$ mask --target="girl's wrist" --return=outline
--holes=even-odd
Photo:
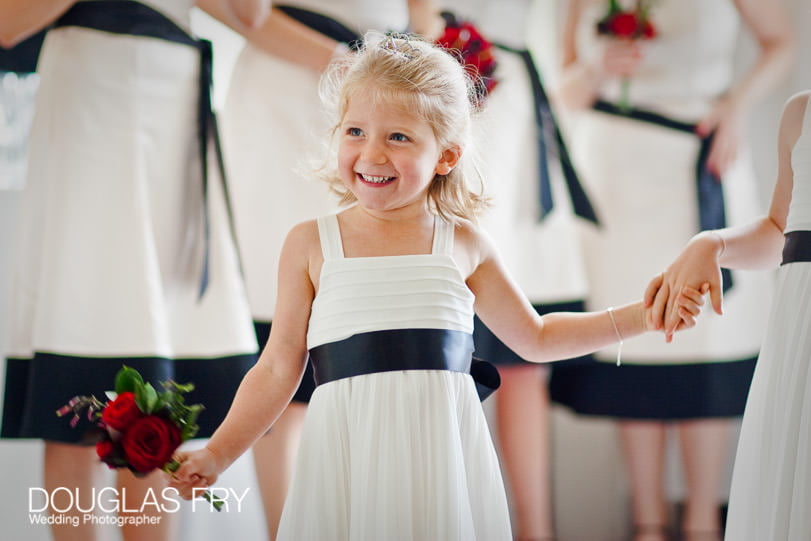
[[[229,462],[220,451],[213,449],[210,445],[206,445],[203,449],[214,459],[218,473],[225,470],[229,464]]]

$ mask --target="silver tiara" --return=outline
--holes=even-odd
[[[390,33],[378,44],[381,48],[389,52],[395,56],[403,58],[405,60],[412,60],[421,55],[422,51],[412,44],[414,38],[408,34],[398,33]]]

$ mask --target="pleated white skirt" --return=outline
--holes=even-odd
[[[511,539],[508,509],[498,462],[480,402],[470,375],[446,371],[417,370],[377,373],[333,381],[317,388],[309,405],[295,472],[283,513],[278,535],[279,540],[369,540],[506,541]]]
[[[747,402],[734,468],[726,533],[727,541],[793,541],[808,540],[811,532],[811,393],[811,263],[791,263],[780,268],[769,323]]]

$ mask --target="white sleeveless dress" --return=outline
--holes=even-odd
[[[72,25],[48,30],[39,59],[40,84],[29,144],[29,166],[22,200],[14,265],[3,427],[2,435],[73,442],[83,435],[52,413],[75,394],[103,396],[123,363],[137,368],[153,382],[171,378],[198,384],[191,400],[205,403],[199,436],[210,435],[224,416],[243,374],[255,363],[257,347],[217,169],[210,151],[208,206],[210,223],[209,258],[210,278],[205,296],[199,297],[203,256],[203,187],[201,182],[198,131],[200,53],[196,48],[159,39],[117,34]],[[188,31],[194,0],[147,0],[148,4]]]
[[[375,373],[336,380],[317,387],[310,401],[295,471],[277,534],[279,540],[370,540],[504,541],[511,539],[508,508],[496,454],[472,378],[468,374],[443,370],[413,370]],[[313,303],[307,340],[309,349],[361,333],[392,329],[445,329],[472,333],[473,298],[452,258],[453,226],[436,219],[432,254],[344,259],[337,216],[331,215],[318,220],[324,259],[319,290]]]
[[[701,143],[697,136],[637,120],[590,110],[579,112],[570,131],[574,161],[601,218],[602,228],[584,230],[584,248],[589,285],[588,307],[596,310],[640,298],[649,280],[665,269],[699,228],[695,169]],[[668,345],[657,332],[624,341],[621,369],[615,368],[616,345],[595,353],[598,365],[572,369],[571,375],[565,365],[553,367],[552,397],[582,413],[620,417],[670,420],[741,416],[762,335],[771,289],[770,275],[761,272],[734,271],[734,285],[725,296],[723,317],[704,309],[696,327],[680,334]],[[639,42],[645,54],[639,70],[630,81],[630,105],[690,124],[699,121],[733,82],[734,51],[740,24],[733,0],[663,0],[652,4],[650,16],[658,32],[655,38]],[[722,175],[727,225],[746,224],[764,212],[748,149],[741,147],[738,160]],[[588,4],[577,33],[578,55],[587,59],[601,51],[594,24],[605,12],[607,2],[596,0]],[[617,102],[621,82],[611,80],[600,89],[600,100]],[[623,7],[635,2],[621,0]]]
[[[811,262],[795,262],[782,265],[777,272],[776,289],[766,333],[747,402],[735,461],[726,531],[726,541],[803,541],[811,539],[811,396]],[[811,103],[807,103],[802,133],[792,152],[793,188],[786,231],[811,231]]]

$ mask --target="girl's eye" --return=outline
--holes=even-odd
[[[355,137],[358,137],[362,135],[362,130],[358,128],[352,127],[351,127],[346,130],[347,135]]]
[[[390,136],[391,140],[404,142],[409,141],[409,138],[405,135],[401,133],[394,133]]]

